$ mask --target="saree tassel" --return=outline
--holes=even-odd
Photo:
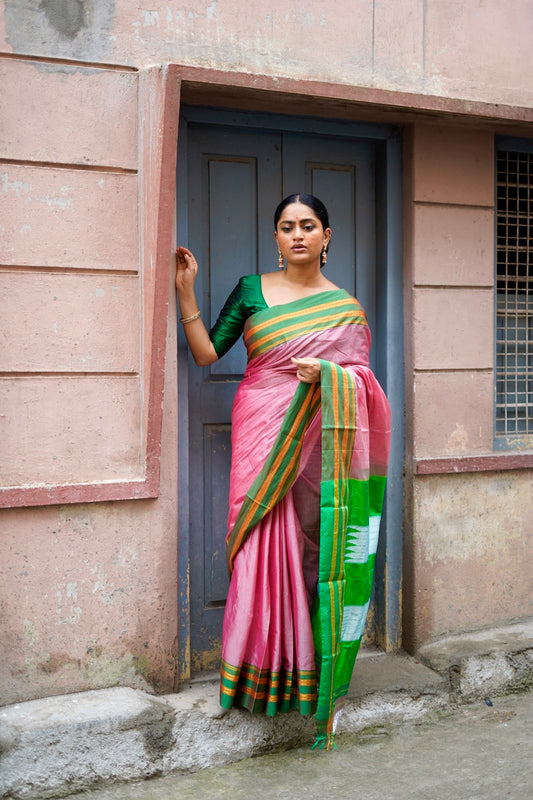
[[[332,714],[325,727],[323,723],[317,723],[317,735],[314,744],[312,745],[311,750],[321,750],[323,749],[327,750],[338,749],[335,739],[336,724],[335,723],[334,715]]]
[[[326,734],[318,734],[314,743],[311,747],[311,750],[320,750],[324,749],[327,750],[338,749],[335,739],[335,733],[330,733]]]

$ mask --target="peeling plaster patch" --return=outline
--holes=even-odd
[[[94,519],[92,513],[83,511],[84,506],[79,506],[77,512],[68,507],[61,507],[59,513],[61,519],[68,529],[80,534],[85,534],[89,532],[94,533]]]
[[[90,568],[91,573],[97,578],[93,588],[93,593],[98,595],[102,603],[106,606],[112,606],[122,601],[123,597],[131,593],[131,586],[127,588],[122,586],[116,586],[110,581],[109,581],[102,565],[98,565]]]
[[[137,561],[138,556],[137,549],[133,546],[127,546],[120,549],[117,558],[117,562],[119,567],[123,568],[129,565],[133,562]]]
[[[3,192],[14,191],[19,198],[22,193],[28,194],[32,191],[33,187],[31,183],[21,181],[17,180],[13,181],[9,179],[9,175],[3,172],[0,176],[1,189]]]
[[[491,477],[485,475],[465,476],[441,476],[418,482],[415,495],[416,526],[421,533],[417,539],[425,561],[433,565],[444,561],[465,562],[473,559],[480,564],[485,559],[493,560],[496,556],[502,560],[509,558],[511,553],[516,551],[523,539],[527,523],[527,510],[530,506],[531,487],[529,480],[517,480],[512,475],[502,476],[496,474]],[[506,499],[510,496],[514,498],[511,511]]]
[[[77,583],[73,582],[69,583],[67,583],[66,590],[66,595],[68,598],[72,598],[76,600],[77,600],[78,594],[78,590]]]
[[[109,55],[112,45],[111,36],[115,19],[115,0],[39,0],[4,0],[4,14],[7,39],[15,52],[96,62],[105,61]],[[64,65],[42,65],[42,69],[64,71]]]
[[[81,607],[74,604],[77,599],[78,589],[76,583],[70,583],[66,584],[60,583],[56,585],[56,613],[59,624],[77,624],[80,620],[82,615],[82,611]]]
[[[446,446],[446,451],[449,452],[466,451],[469,439],[467,431],[462,424],[457,422],[455,429],[448,439]]]
[[[23,622],[24,630],[24,635],[27,641],[30,645],[34,645],[38,641],[39,637],[35,624],[29,620],[25,619]]]
[[[65,193],[71,189],[68,187],[62,187],[61,189],[62,195],[48,195],[44,198],[47,205],[51,207],[57,207],[62,209],[71,208],[73,204],[72,198],[65,196]],[[37,200],[40,198],[36,198]]]
[[[118,657],[104,653],[100,647],[95,653],[88,653],[88,657],[82,663],[82,669],[92,688],[106,687],[116,685],[124,685],[139,689],[153,694],[153,689],[145,679],[143,672],[139,669],[138,658],[129,651]]]
[[[14,192],[19,197],[26,196],[27,202],[44,203],[51,207],[57,207],[62,209],[71,208],[73,205],[73,199],[67,195],[72,192],[72,187],[66,186],[62,186],[59,193],[55,194],[48,194],[43,197],[32,193],[33,191],[33,186],[30,182],[18,180],[10,180],[9,173],[2,173],[0,176],[0,188],[3,193]],[[22,226],[27,230],[31,230],[30,224]]]
[[[38,664],[39,669],[44,673],[49,675],[55,673],[64,668],[81,668],[78,660],[63,653],[52,653],[47,656],[46,660]]]
[[[84,4],[79,0],[40,0],[39,9],[43,10],[51,26],[56,29],[59,33],[70,39],[74,39],[87,24],[86,14]]]
[[[143,10],[142,13],[143,17],[143,21],[144,27],[159,27],[159,12],[156,10]]]
[[[218,4],[218,0],[212,0],[211,4],[207,7],[206,14],[207,12],[207,18],[210,20],[215,18],[217,6]]]

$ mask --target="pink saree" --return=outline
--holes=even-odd
[[[386,397],[368,366],[370,334],[364,313],[357,301],[342,290],[334,290],[257,312],[247,320],[244,336],[249,362],[233,406],[232,455],[227,551],[231,579],[223,625],[221,703],[224,708],[241,707],[271,715],[297,707],[302,714],[315,714],[320,745],[330,744],[335,703],[346,694],[362,635],[370,597],[389,449],[390,415]],[[321,382],[316,384],[299,383],[290,358],[308,356],[321,359]]]

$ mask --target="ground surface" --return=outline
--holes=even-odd
[[[528,800],[533,797],[533,691],[526,694],[493,698],[491,707],[484,702],[447,712],[429,715],[419,722],[380,727],[361,734],[339,735],[337,752],[315,752],[301,748],[246,760],[229,766],[203,770],[193,774],[174,775],[139,783],[133,783],[70,796],[70,800],[208,800],[214,798],[237,800],[323,800],[328,797],[343,800],[468,800]]]

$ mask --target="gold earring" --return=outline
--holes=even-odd
[[[282,254],[279,248],[278,249],[278,265],[279,269],[283,269],[284,267],[284,262]]]
[[[321,258],[321,262],[323,267],[326,264],[327,260],[327,248],[326,244],[324,244],[322,253]]]

